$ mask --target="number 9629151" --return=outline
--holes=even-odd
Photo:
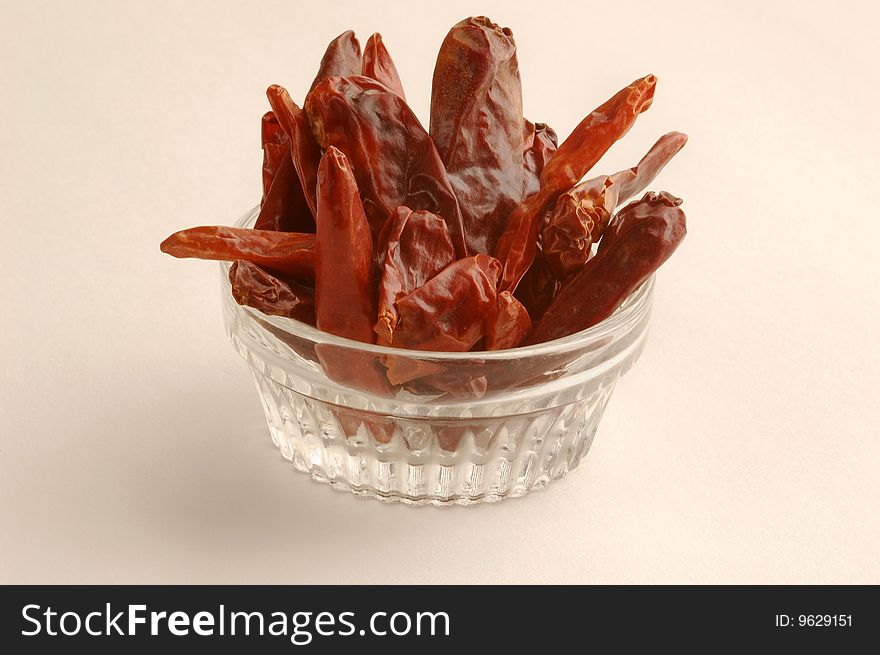
[[[842,614],[802,614],[798,616],[797,622],[800,627],[852,627],[852,615]]]

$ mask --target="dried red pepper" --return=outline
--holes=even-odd
[[[540,176],[545,165],[556,151],[558,144],[558,138],[554,130],[544,123],[532,123],[524,118],[524,144],[523,163],[524,167],[523,190],[523,198],[537,193],[540,187]],[[552,301],[560,284],[549,270],[539,243],[532,263],[516,288],[515,297],[523,304],[532,320],[538,320]]]
[[[641,192],[652,182],[671,159],[683,148],[687,141],[687,135],[680,132],[673,131],[663,135],[657,141],[642,158],[635,167],[618,172],[611,176],[618,189],[618,202],[623,202]]]
[[[234,299],[240,304],[252,307],[266,314],[291,318],[315,326],[315,312],[314,291],[291,280],[284,280],[245,260],[236,260],[231,266],[228,274]]]
[[[652,75],[635,81],[587,116],[560,147],[552,128],[524,120],[516,48],[511,32],[480,16],[457,23],[444,40],[434,72],[429,136],[408,107],[396,68],[378,32],[367,41],[363,55],[353,31],[343,33],[329,44],[302,110],[279,85],[266,91],[273,109],[262,118],[263,157],[261,210],[253,230],[204,226],[175,233],[161,247],[174,256],[234,260],[229,277],[235,299],[269,314],[314,321],[323,331],[359,341],[419,350],[501,349],[563,336],[603,319],[672,252],[686,232],[677,197],[650,193],[608,222],[616,207],[649,184],[687,139],[679,133],[667,134],[631,169],[577,183],[652,102],[656,81]],[[510,366],[475,359],[467,370],[396,355],[379,357],[330,339],[305,347],[289,334],[278,336],[303,356],[321,363],[331,379],[369,393],[388,395],[391,381],[417,393],[444,393],[460,398],[479,398],[490,388],[506,388],[558,372],[550,357],[535,370],[510,372]],[[364,425],[381,441],[390,440],[394,425],[368,411],[341,408],[333,413],[350,436]],[[464,430],[454,425],[438,439],[449,447],[458,442]],[[596,258],[587,260],[604,230]],[[277,336],[281,332],[267,322],[265,328]]]
[[[359,75],[362,70],[362,61],[360,45],[353,31],[349,30],[339,35],[330,42],[321,60],[318,72],[309,89],[309,94],[321,82],[329,77]]]
[[[290,156],[301,184],[304,196],[313,216],[317,215],[316,189],[317,185],[317,171],[321,156],[321,151],[313,137],[305,113],[294,103],[289,94],[282,86],[272,85],[267,90],[267,96],[279,123],[289,140]]]
[[[318,170],[318,193],[316,279],[315,289],[317,326],[320,330],[342,337],[366,343],[374,342],[373,325],[376,314],[376,289],[373,266],[372,238],[351,165],[342,152],[331,146],[325,151]],[[388,382],[378,358],[359,350],[331,344],[317,344],[316,352],[326,373],[337,382],[364,391],[385,395],[389,392]]]
[[[485,337],[485,350],[491,351],[518,347],[532,329],[532,323],[527,310],[509,291],[503,291],[498,294],[495,305],[486,320]]]
[[[629,131],[639,114],[647,110],[652,105],[657,79],[653,74],[638,79],[620,91],[582,120],[560,146],[542,171],[541,180],[542,191],[546,189],[561,193],[572,186],[591,169],[612,145]]]
[[[603,252],[612,247],[621,237],[625,233],[638,223],[652,217],[659,208],[671,208],[682,205],[682,200],[664,191],[658,192],[647,192],[640,201],[632,203],[619,212],[608,226],[602,239],[599,243],[598,252]]]
[[[209,260],[230,261],[242,259],[297,279],[310,280],[315,279],[315,234],[309,234],[217,226],[202,226],[179,231],[168,237],[160,246],[161,251],[179,258],[196,258]]]
[[[549,215],[549,219],[542,232],[542,243],[545,256],[556,277],[563,280],[580,268],[591,255],[591,244],[599,240],[617,206],[641,191],[654,180],[661,170],[686,143],[687,136],[678,132],[671,132],[661,137],[635,167],[629,168],[609,176],[598,177],[579,184],[560,196]]]
[[[532,123],[524,118],[523,187],[523,199],[537,192],[540,187],[540,176],[543,168],[558,148],[558,138],[554,130],[544,123]]]
[[[273,112],[269,111],[264,114],[261,121],[261,143],[263,151],[262,180],[264,201],[269,191],[272,181],[280,167],[281,163],[289,149],[288,137],[281,127]]]
[[[515,43],[509,29],[499,27],[484,16],[467,18],[452,27],[440,48],[433,76],[430,121],[430,134],[442,159],[460,205],[468,254],[493,253],[508,216],[523,198],[523,140],[522,95]]]
[[[270,189],[262,204],[254,226],[255,230],[269,230],[290,232],[313,233],[315,229],[314,219],[306,200],[290,155],[288,146],[284,146],[285,148],[279,168],[275,175]]]
[[[539,247],[531,265],[517,287],[514,295],[526,308],[532,321],[537,321],[542,317],[547,308],[553,300],[561,285],[559,281],[553,274],[547,264],[542,251]]]
[[[374,33],[368,40],[364,48],[363,55],[362,74],[383,84],[405,101],[404,90],[396,67],[379,33]]]
[[[402,205],[415,210],[427,210],[445,219],[450,230],[458,255],[465,251],[465,240],[458,203],[433,142],[404,100],[383,85],[367,77],[356,76],[345,78],[329,78],[320,83],[308,96],[305,108],[317,142],[323,148],[336,147],[346,155],[353,167],[373,236],[377,237],[389,215]]]
[[[344,154],[331,146],[324,154],[318,172],[318,205],[316,247],[316,282],[317,322],[319,329],[340,336],[371,344],[374,339],[372,328],[376,312],[376,295],[373,272],[372,239],[351,167]]]
[[[486,316],[493,307],[496,300],[496,287],[501,271],[501,263],[485,254],[456,260],[425,284],[396,302],[399,320],[392,336],[392,344],[397,347],[421,350],[454,351],[467,351],[477,343],[484,335]]]
[[[592,254],[591,246],[601,233],[617,204],[617,187],[610,176],[603,176],[589,180],[574,187],[568,192],[560,196],[549,213],[547,221],[542,231],[542,245],[544,258],[556,278],[563,280],[583,266]]]
[[[414,212],[406,207],[401,207],[389,217],[378,239],[378,261],[381,272],[381,281],[379,293],[378,319],[374,328],[380,344],[389,346],[398,319],[395,301],[423,285],[454,260],[455,252],[446,223],[442,218],[425,211]]]
[[[686,235],[686,216],[678,205],[679,200],[667,194],[647,193],[643,198],[622,209],[609,227],[607,236],[614,235],[610,245],[602,250],[565,284],[528,339],[528,343],[540,343],[570,335],[592,326],[609,317],[631,293],[667,260]]]
[[[552,207],[559,195],[574,186],[595,164],[610,147],[629,130],[638,115],[650,107],[656,85],[656,76],[649,75],[635,81],[620,91],[581,121],[548,161],[541,174],[541,186],[539,192],[529,197],[513,212],[499,241],[496,255],[505,265],[500,289],[514,290],[534,259],[539,234],[545,213]]]

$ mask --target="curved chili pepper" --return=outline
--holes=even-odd
[[[160,244],[161,252],[180,258],[196,258],[208,260],[231,261],[242,259],[297,279],[310,280],[315,279],[315,234],[310,234],[218,226],[202,226],[175,232]]]
[[[559,195],[574,186],[595,164],[610,147],[630,129],[638,115],[649,108],[652,102],[656,85],[656,76],[650,75],[635,81],[620,91],[582,120],[542,169],[540,191],[528,198],[513,212],[499,241],[496,255],[504,264],[504,272],[500,289],[514,290],[534,258],[544,215],[552,207]]]
[[[392,335],[392,346],[420,350],[467,351],[484,336],[486,316],[495,304],[497,283],[501,272],[501,264],[488,255],[478,255],[455,261],[426,283],[411,293],[397,300],[398,323]]]
[[[267,97],[281,127],[288,137],[290,156],[301,184],[304,196],[313,216],[317,217],[317,171],[321,158],[321,151],[313,137],[305,113],[294,103],[286,89],[278,85],[271,85],[267,90]]]
[[[468,254],[493,253],[507,218],[523,197],[523,153],[522,92],[514,39],[509,29],[499,27],[484,16],[467,18],[453,26],[441,45],[433,75],[430,120],[430,134],[442,159],[460,205]]]
[[[309,94],[321,82],[329,77],[359,75],[362,70],[362,61],[360,45],[353,31],[349,30],[339,35],[329,43],[320,63],[318,72],[309,89]]]
[[[668,194],[649,193],[641,199],[632,203],[620,211],[609,228],[607,236],[614,235],[610,244],[593,258],[564,285],[526,342],[533,344],[568,336],[592,326],[609,317],[631,293],[667,260],[687,234],[685,214],[676,203],[681,201]]]
[[[650,184],[669,161],[686,144],[687,136],[678,132],[670,132],[659,139],[645,155],[636,166],[605,177],[599,177],[580,183],[559,197],[543,230],[542,241],[545,256],[556,277],[563,280],[581,267],[591,257],[591,245],[600,239],[608,223],[610,216],[618,206]]]
[[[624,202],[635,195],[641,192],[656,178],[659,173],[684,146],[688,139],[687,135],[680,132],[674,131],[663,135],[657,141],[634,167],[616,173],[611,176],[615,185],[619,187],[618,194],[618,202]]]
[[[537,192],[540,187],[540,176],[544,167],[557,149],[558,139],[556,132],[545,123],[532,123],[524,118],[523,187],[523,199]]]
[[[638,79],[620,91],[582,120],[560,146],[542,171],[541,180],[542,191],[546,188],[560,194],[578,182],[599,160],[612,145],[629,131],[639,114],[645,111],[652,105],[657,79],[653,74]]]
[[[406,207],[401,207],[390,216],[378,238],[378,261],[381,271],[381,282],[379,294],[378,320],[374,327],[380,344],[389,346],[398,320],[396,301],[423,285],[454,260],[455,253],[446,223],[442,218],[425,211],[414,212]]]
[[[258,266],[245,260],[235,260],[229,270],[229,278],[233,297],[239,304],[252,307],[266,314],[291,318],[315,326],[315,311],[314,292],[306,287],[291,280],[286,281],[272,275]]]
[[[426,210],[445,218],[458,254],[465,251],[465,240],[459,206],[442,162],[431,139],[405,101],[382,84],[362,75],[344,78],[335,77],[322,81],[309,95],[306,102],[306,111],[316,140],[322,148],[336,147],[345,154],[352,165],[373,235],[377,237],[389,215],[402,205],[415,210]]]
[[[397,69],[379,33],[374,33],[368,40],[364,48],[363,57],[362,74],[383,84],[405,101],[405,95]]]
[[[255,230],[270,230],[290,232],[311,233],[315,232],[315,221],[305,198],[287,146],[283,146],[284,150],[279,168],[273,179],[271,187],[260,208],[259,214],[254,224]]]
[[[509,291],[503,291],[498,294],[496,303],[486,319],[485,338],[485,351],[514,348],[521,344],[532,328],[532,323],[527,310]]]
[[[282,161],[289,148],[287,135],[282,129],[273,112],[269,111],[264,114],[261,121],[261,143],[263,154],[262,174],[263,196],[263,201],[270,190],[272,181],[280,167]]]

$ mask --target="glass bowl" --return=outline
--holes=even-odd
[[[561,478],[574,469],[588,452],[616,382],[635,362],[645,345],[654,285],[653,276],[631,295],[611,317],[587,330],[553,342],[501,351],[453,353],[406,350],[364,344],[328,334],[292,319],[270,316],[235,302],[228,279],[229,263],[221,263],[221,287],[226,331],[239,354],[248,362],[263,405],[272,441],[296,469],[336,488],[383,501],[422,505],[468,505],[521,496]],[[398,384],[385,388],[362,381],[385,371]],[[255,207],[235,224],[251,227],[259,211]]]

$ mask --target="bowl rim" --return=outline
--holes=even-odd
[[[578,349],[590,342],[597,341],[616,332],[623,326],[645,312],[651,302],[656,273],[654,273],[623,301],[621,306],[608,318],[582,331],[557,339],[536,344],[501,350],[452,352],[406,349],[361,342],[331,334],[291,318],[269,315],[251,307],[238,304],[232,296],[228,273],[232,262],[220,261],[220,270],[224,294],[229,301],[253,319],[269,323],[276,328],[315,344],[324,344],[367,352],[376,355],[390,355],[409,358],[453,361],[458,360],[499,360],[520,359]],[[256,218],[260,207],[256,205],[238,219],[234,225],[238,227],[246,227]]]

